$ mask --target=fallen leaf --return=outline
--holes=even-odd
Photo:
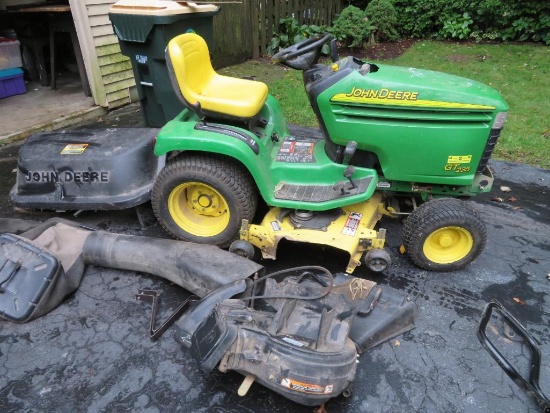
[[[509,199],[508,197],[508,201],[512,202],[516,202],[517,200],[518,199],[514,197],[510,197]]]
[[[525,302],[521,299],[517,297],[514,297],[513,300],[517,303],[521,305],[525,305]]]
[[[498,202],[504,202],[504,199],[499,197],[495,197],[491,199],[491,201]]]
[[[400,341],[399,340],[395,340],[394,345],[394,347],[396,347],[400,346]]]
[[[501,186],[500,189],[503,192],[510,192],[512,191],[510,187],[505,186]]]
[[[406,253],[406,249],[404,245],[405,244],[401,244],[401,246],[399,248],[399,252],[402,256],[403,255]]]
[[[323,404],[313,409],[313,413],[327,413],[327,411],[325,407],[324,402]]]

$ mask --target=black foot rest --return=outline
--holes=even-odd
[[[367,177],[355,180],[356,188],[350,188],[352,186],[348,180],[342,181],[335,185],[300,185],[284,184],[279,189],[275,191],[275,199],[311,202],[323,202],[346,197],[363,193],[367,190],[372,181],[372,177]]]

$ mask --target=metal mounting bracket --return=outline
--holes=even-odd
[[[144,301],[152,303],[152,312],[150,321],[149,334],[152,341],[156,341],[175,321],[181,317],[181,316],[193,302],[198,301],[198,297],[192,295],[185,299],[171,315],[157,328],[156,325],[156,319],[160,292],[155,290],[150,290],[140,289],[136,295],[136,299],[139,301]]]

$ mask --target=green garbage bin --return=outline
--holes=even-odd
[[[220,7],[210,4],[198,4],[168,0],[121,0],[111,6],[109,13],[109,17],[119,41],[122,54],[130,58],[146,124],[151,127],[161,127],[182,111],[183,105],[174,92],[169,76],[165,58],[165,50],[169,41],[178,35],[188,32],[195,32],[204,38],[207,44],[211,45],[213,36],[213,16],[220,12]]]

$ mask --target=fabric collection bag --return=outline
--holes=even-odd
[[[78,288],[84,273],[85,265],[82,255],[82,247],[90,231],[81,228],[78,224],[59,218],[52,218],[44,223],[12,219],[0,219],[0,242],[0,317],[13,322],[22,323],[35,319],[49,312],[59,305],[66,297]]]

